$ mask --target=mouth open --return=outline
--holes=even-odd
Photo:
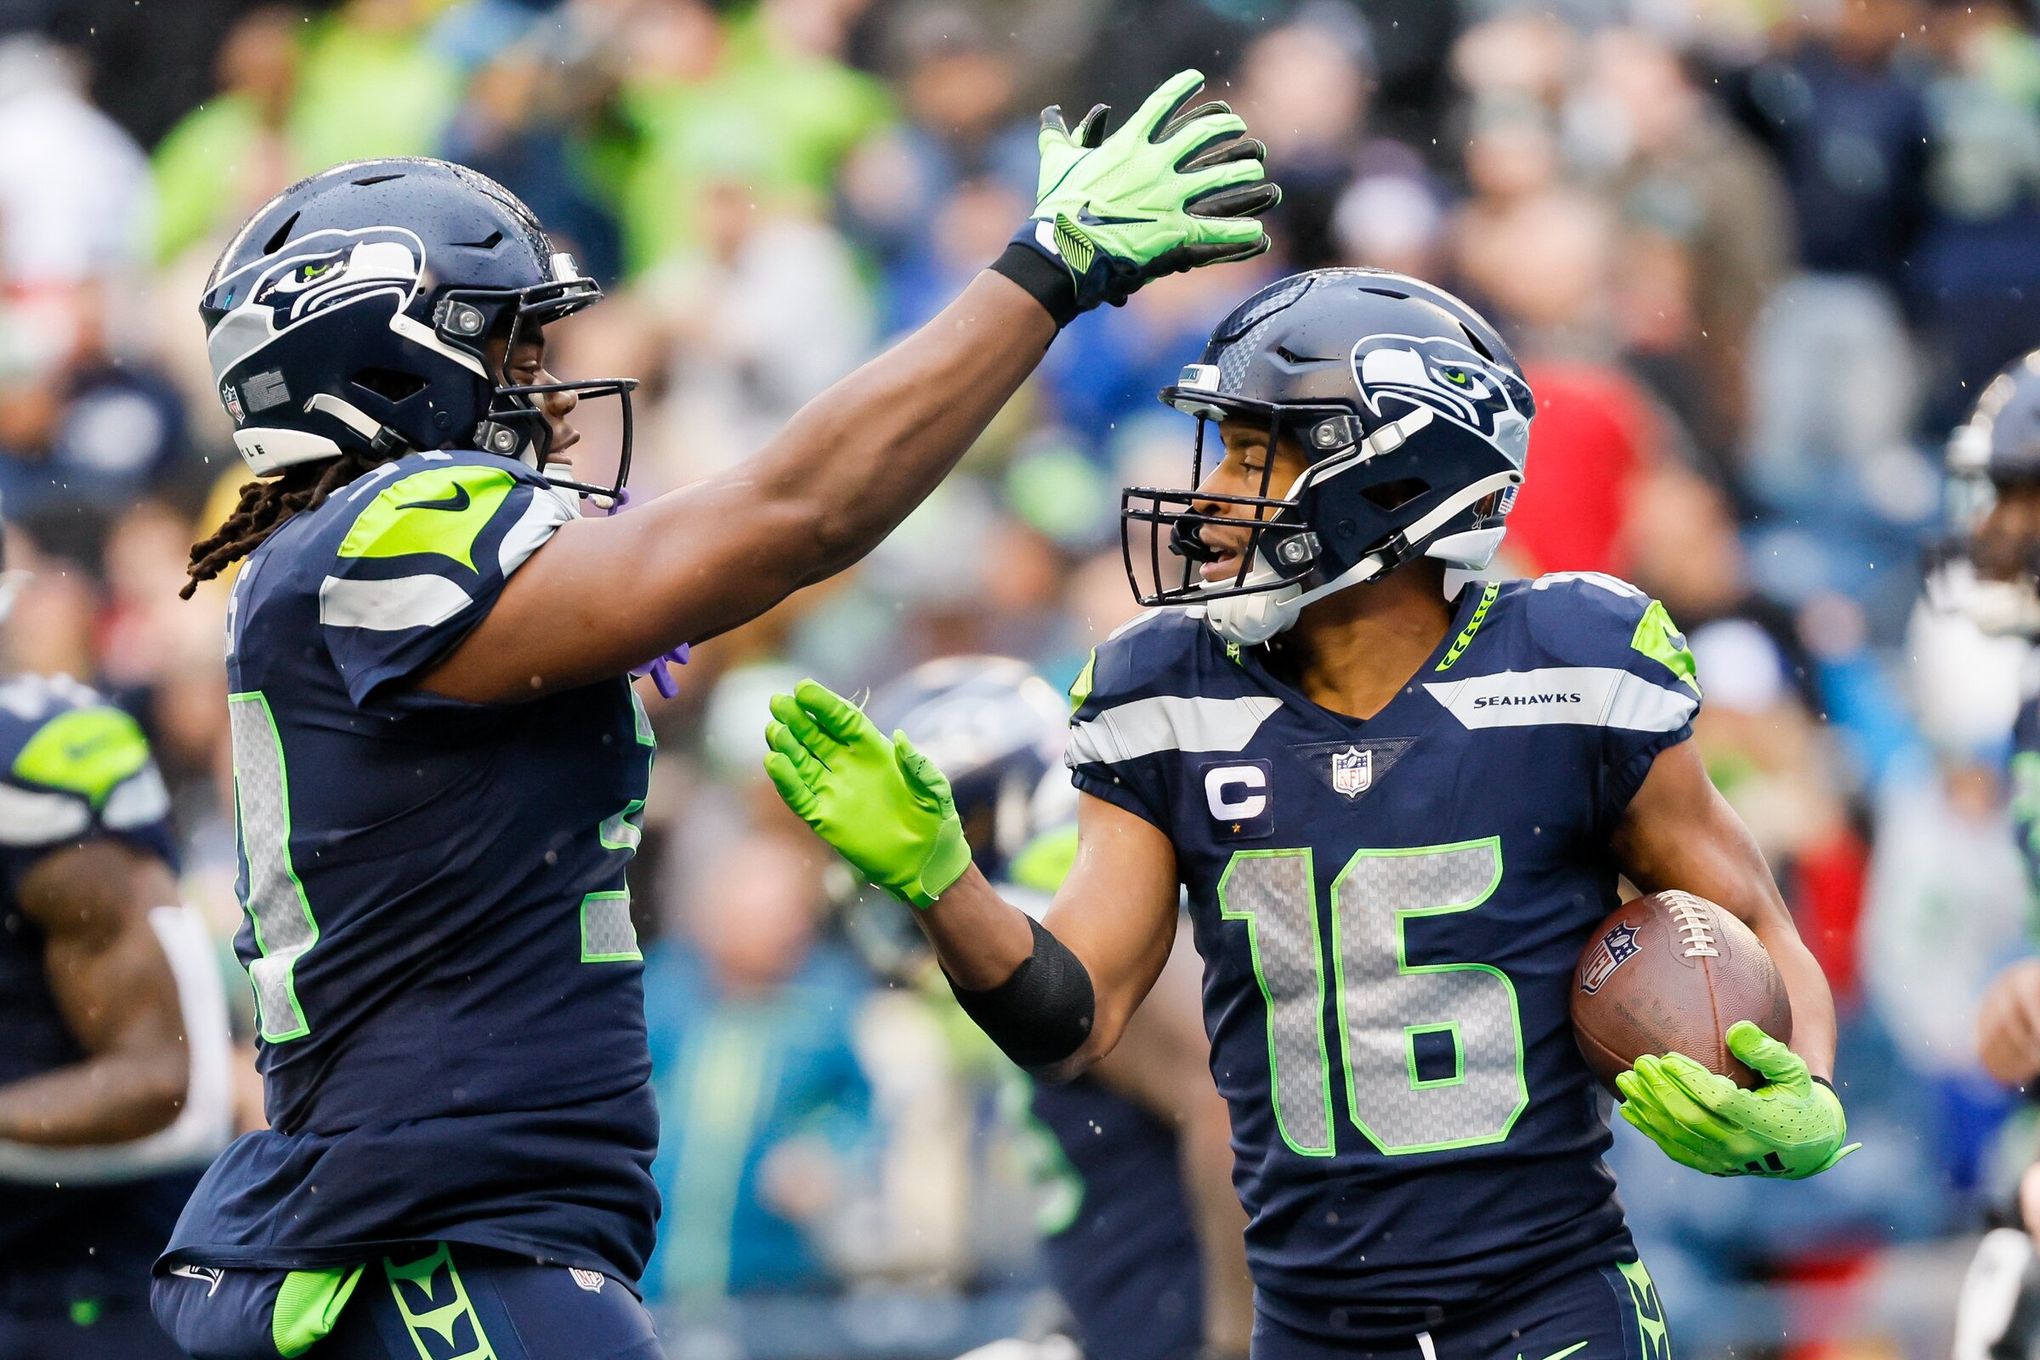
[[[1237,548],[1229,547],[1221,550],[1223,555],[1215,559],[1199,564],[1199,574],[1206,582],[1229,581],[1238,575],[1241,565],[1241,553]]]

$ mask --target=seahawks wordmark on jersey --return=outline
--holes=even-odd
[[[62,677],[23,676],[0,682],[0,1085],[77,1063],[85,1057],[48,986],[43,934],[22,910],[16,894],[23,877],[48,856],[92,839],[113,839],[172,863],[168,798],[141,730],[131,717],[79,682]],[[0,1183],[0,1279],[27,1286],[66,1304],[73,1298],[131,1298],[145,1292],[147,1263],[160,1249],[195,1176],[181,1173],[70,1188]]]
[[[229,625],[230,705],[245,921],[235,943],[255,991],[270,1129],[238,1139],[211,1169],[179,1224],[167,1261],[291,1268],[357,1260],[387,1243],[446,1240],[488,1246],[636,1281],[650,1247],[658,1203],[648,1169],[656,1143],[637,946],[624,874],[639,838],[654,737],[623,677],[515,705],[477,705],[433,695],[413,683],[482,621],[512,574],[574,511],[523,464],[478,453],[423,452],[383,465],[284,525],[250,558],[233,591]]]
[[[1355,720],[1318,707],[1270,669],[1264,648],[1228,648],[1191,608],[1148,614],[1101,647],[1078,683],[1068,759],[1079,788],[1149,820],[1172,839],[1202,955],[1214,1077],[1232,1112],[1238,1186],[1252,1219],[1247,1242],[1263,1311],[1300,1331],[1407,1335],[1550,1274],[1634,1258],[1608,1170],[1605,1102],[1578,1053],[1569,1020],[1570,977],[1592,928],[1618,901],[1609,838],[1658,752],[1686,737],[1700,699],[1690,654],[1660,605],[1613,577],[1572,574],[1464,589],[1447,635],[1409,684],[1373,719]]]

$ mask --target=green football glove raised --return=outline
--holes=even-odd
[[[857,706],[812,680],[802,680],[791,693],[771,697],[764,769],[785,803],[871,882],[918,908],[926,908],[970,867],[971,855],[946,777],[899,732],[888,740]]]
[[[1847,1122],[1839,1099],[1830,1087],[1813,1079],[1801,1058],[1750,1021],[1732,1025],[1725,1037],[1730,1052],[1764,1078],[1767,1084],[1748,1091],[1681,1054],[1638,1058],[1629,1072],[1618,1074],[1615,1082],[1624,1098],[1619,1110],[1623,1118],[1652,1139],[1673,1161],[1718,1176],[1750,1175],[1799,1180],[1830,1168],[1861,1144],[1845,1144]]]
[[[1039,139],[1041,166],[1035,209],[995,268],[1037,295],[1061,323],[1102,303],[1122,304],[1136,289],[1154,278],[1210,263],[1247,258],[1265,252],[1270,242],[1256,216],[1280,202],[1280,189],[1266,179],[1264,145],[1245,135],[1245,123],[1222,101],[1209,101],[1185,110],[1204,83],[1202,73],[1187,69],[1160,85],[1121,128],[1106,136],[1107,105],[1097,105],[1071,130],[1056,105],[1043,111]],[[1055,266],[1054,273],[1029,265],[1021,247]]]

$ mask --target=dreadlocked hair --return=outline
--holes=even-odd
[[[251,480],[241,487],[236,508],[212,535],[192,546],[187,581],[178,593],[181,599],[190,599],[201,582],[214,579],[231,564],[249,555],[294,514],[317,508],[334,492],[386,460],[364,451],[350,450],[333,459],[291,467],[276,478]]]

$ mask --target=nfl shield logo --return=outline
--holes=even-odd
[[[1605,933],[1582,962],[1579,974],[1579,989],[1586,994],[1596,993],[1622,964],[1640,952],[1640,946],[1635,942],[1639,930],[1625,922],[1617,925]]]
[[[1363,750],[1350,746],[1343,751],[1332,754],[1332,786],[1334,791],[1349,798],[1355,798],[1371,786],[1373,775],[1373,749]]]
[[[221,382],[220,393],[223,403],[231,417],[237,425],[245,421],[244,407],[237,389],[230,382]]]

